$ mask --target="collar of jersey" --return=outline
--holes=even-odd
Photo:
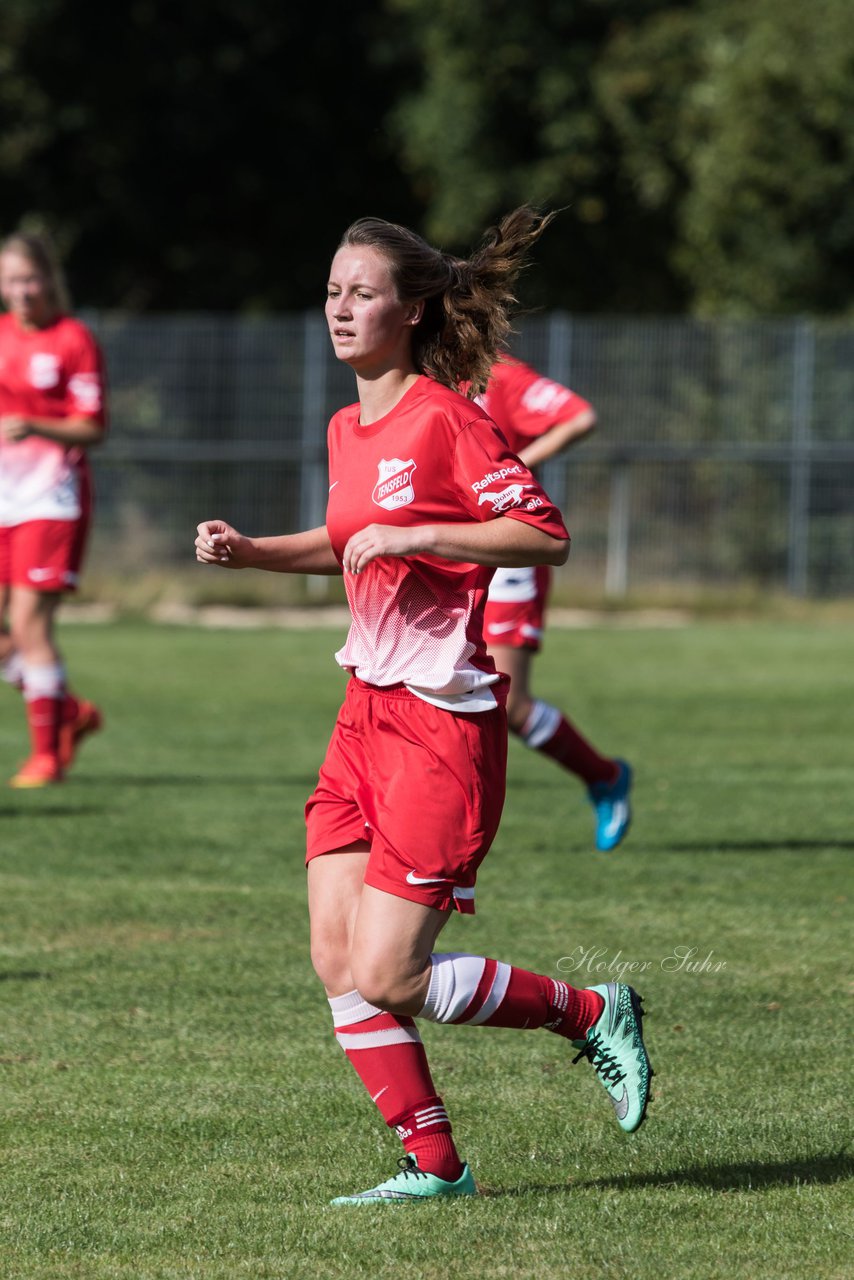
[[[357,417],[354,429],[358,435],[365,437],[371,436],[382,430],[407,406],[409,402],[422,392],[426,376],[422,374],[418,378],[389,412],[378,420],[367,426],[360,424]],[[354,406],[358,411],[358,405]]]

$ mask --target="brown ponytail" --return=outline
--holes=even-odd
[[[425,301],[424,314],[413,335],[413,357],[417,370],[454,389],[462,383],[470,384],[469,394],[476,395],[485,388],[493,362],[500,353],[511,330],[510,316],[517,299],[512,288],[528,261],[528,252],[556,214],[543,214],[528,205],[509,213],[487,232],[480,247],[466,259],[452,257],[432,247],[421,237],[404,227],[375,218],[360,219],[346,231],[339,246],[370,246],[387,258],[398,296],[403,301]]]

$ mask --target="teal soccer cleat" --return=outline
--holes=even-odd
[[[632,769],[625,760],[616,760],[619,772],[617,778],[612,784],[596,783],[588,788],[588,797],[596,815],[596,847],[601,851],[609,851],[617,847],[628,831],[631,820],[631,810],[629,795],[632,783]]]
[[[441,1197],[475,1196],[477,1189],[468,1164],[464,1164],[460,1177],[455,1182],[449,1182],[418,1168],[416,1160],[410,1154],[399,1159],[400,1172],[374,1188],[348,1196],[341,1196],[330,1201],[332,1205],[375,1203],[395,1203]]]
[[[585,1041],[572,1041],[579,1052],[572,1062],[577,1063],[583,1056],[589,1060],[608,1094],[620,1126],[627,1132],[633,1132],[639,1128],[645,1117],[653,1073],[644,1044],[642,1030],[643,1009],[641,999],[632,987],[623,984],[610,983],[589,988],[602,996],[605,1002],[604,1010],[595,1024],[589,1028]]]

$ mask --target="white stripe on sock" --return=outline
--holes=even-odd
[[[346,1026],[364,1021],[382,1012],[379,1008],[367,1003],[356,989],[355,990],[338,997],[331,997],[328,1001],[332,1012],[333,1024],[336,1028],[340,1026]]]
[[[425,1108],[423,1108],[415,1112],[415,1116],[416,1120],[420,1121],[435,1114],[439,1114],[445,1116],[446,1112],[443,1104],[438,1103]]]
[[[57,699],[62,696],[65,682],[65,671],[63,666],[55,664],[47,665],[35,665],[23,663],[23,674],[24,696],[26,700],[30,701],[42,698],[52,698]]]
[[[24,665],[17,651],[13,651],[6,660],[0,663],[0,677],[4,681],[12,685],[17,686],[23,684],[24,671]]]
[[[481,1025],[498,1009],[506,994],[511,972],[511,965],[498,961],[492,986],[486,999],[478,1012],[469,1019],[465,1019],[465,1024],[472,1025]]]
[[[431,955],[432,968],[427,997],[425,1003],[418,1016],[437,1023],[451,1023],[465,1011],[476,991],[486,963],[484,958],[463,953],[435,953]]]
[[[528,717],[521,731],[520,737],[529,748],[538,749],[550,741],[556,732],[561,722],[562,716],[558,709],[540,700],[535,699]]]
[[[351,1033],[340,1030],[336,1031],[337,1039],[344,1050],[374,1049],[388,1045],[406,1043],[421,1043],[420,1035],[414,1026],[403,1026],[399,1025],[383,1029],[359,1033]]]
[[[415,1120],[415,1125],[416,1129],[421,1129],[447,1122],[448,1118],[446,1110],[442,1107],[435,1107],[431,1111],[416,1113]]]

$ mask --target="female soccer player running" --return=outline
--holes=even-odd
[[[482,612],[492,568],[499,565],[562,564],[568,554],[568,536],[558,511],[480,407],[454,390],[463,380],[480,392],[507,332],[514,279],[549,218],[523,207],[508,215],[469,259],[450,258],[405,228],[369,217],[347,229],[331,264],[326,315],[334,351],[355,373],[359,402],[335,414],[329,426],[329,495],[326,525],[303,533],[267,538],[247,538],[220,519],[199,524],[196,557],[204,564],[300,573],[343,573],[353,622],[337,661],[349,674],[345,698],[306,815],[312,963],[326,989],[337,1039],[387,1124],[396,1129],[406,1151],[397,1174],[367,1191],[336,1198],[342,1204],[475,1194],[474,1177],[457,1152],[445,1106],[433,1082],[415,1020],[519,1028],[544,1027],[573,1044],[592,1063],[625,1130],[636,1130],[645,1116],[651,1072],[642,1037],[640,1001],[631,987],[615,983],[584,989],[483,956],[436,952],[437,939],[452,910],[473,912],[477,870],[498,828],[505,787],[507,683],[485,651]]]
[[[15,788],[37,788],[61,781],[82,739],[102,726],[99,708],[68,693],[63,660],[54,635],[54,624],[62,593],[76,588],[91,514],[91,487],[86,451],[101,440],[105,428],[103,359],[94,337],[83,324],[69,315],[62,277],[44,240],[34,235],[14,234],[0,244],[0,294],[8,313],[0,317],[0,676],[23,689],[31,741],[31,755],[9,782]]]

